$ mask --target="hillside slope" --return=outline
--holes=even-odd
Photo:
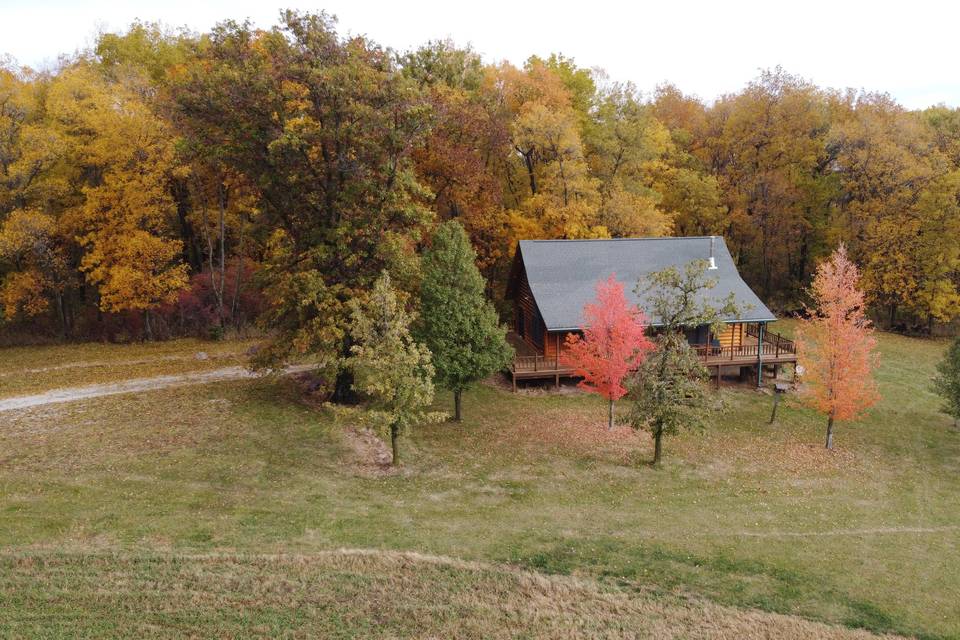
[[[0,637],[129,637],[152,638],[192,637],[541,638],[612,638],[863,639],[879,637],[863,631],[846,629],[788,616],[721,606],[702,601],[626,591],[581,578],[543,575],[507,567],[408,553],[359,550],[344,550],[307,555],[241,556],[203,554],[190,556],[103,554],[8,554],[0,557],[0,600],[7,602],[0,624]]]

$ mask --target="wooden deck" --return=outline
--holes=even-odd
[[[723,367],[739,367],[763,365],[779,365],[796,362],[796,347],[794,342],[772,332],[764,332],[762,344],[758,344],[758,332],[757,328],[747,327],[747,335],[752,339],[740,345],[728,346],[700,345],[691,345],[712,375],[716,375],[718,385]],[[533,347],[514,334],[510,334],[509,339],[517,353],[509,369],[515,391],[518,380],[545,379],[553,379],[558,386],[561,377],[574,377],[575,373],[573,368],[563,366],[556,357],[539,355]]]
[[[692,345],[703,363],[710,367],[718,365],[756,365],[759,358],[762,354],[762,362],[766,364],[776,364],[792,362],[796,362],[796,347],[794,342],[775,333],[765,331],[762,344],[758,344],[758,332],[756,328],[748,326],[746,331],[748,338],[753,338],[740,345],[730,346]]]

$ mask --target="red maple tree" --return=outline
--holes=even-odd
[[[611,274],[607,281],[597,282],[597,300],[584,306],[583,315],[586,324],[581,328],[584,335],[568,334],[565,345],[566,349],[561,355],[561,361],[584,379],[578,384],[582,388],[609,399],[608,427],[612,429],[614,402],[627,394],[623,382],[630,371],[635,370],[653,347],[653,343],[645,336],[646,324],[645,317],[642,311],[630,305],[625,298],[623,285]]]
[[[797,337],[798,363],[802,368],[801,397],[807,405],[827,416],[826,448],[833,449],[833,422],[856,419],[879,398],[872,374],[878,360],[874,352],[876,341],[869,320],[865,314],[864,294],[858,287],[859,271],[847,256],[845,247],[842,243],[828,260],[819,266],[810,291],[814,305],[808,309],[809,319],[802,321]]]

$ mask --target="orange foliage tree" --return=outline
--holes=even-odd
[[[797,336],[798,362],[802,368],[802,398],[807,405],[827,416],[826,448],[832,449],[834,422],[854,419],[876,402],[878,396],[872,372],[876,365],[875,340],[869,320],[865,317],[864,294],[858,287],[860,275],[858,269],[848,258],[845,246],[841,244],[828,260],[819,266],[810,291],[814,305],[809,310],[809,319],[802,322]]]
[[[628,372],[636,369],[653,347],[653,343],[645,336],[646,322],[643,312],[637,308],[629,305],[625,297],[623,285],[611,274],[607,281],[598,282],[596,301],[585,305],[583,312],[585,324],[582,328],[583,336],[569,334],[566,341],[566,350],[561,356],[561,361],[567,366],[574,368],[577,375],[584,379],[578,385],[584,389],[609,399],[608,428],[612,429],[614,402],[624,396],[627,391],[623,384]]]

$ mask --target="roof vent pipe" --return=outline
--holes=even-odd
[[[716,270],[717,268],[714,251],[715,236],[711,235],[710,238],[710,246],[709,265],[708,270]]]

